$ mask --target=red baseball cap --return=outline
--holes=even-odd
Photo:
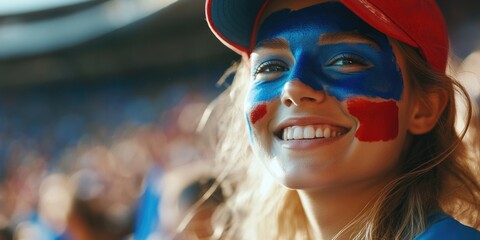
[[[427,61],[436,72],[444,73],[446,69],[449,47],[448,36],[445,22],[441,12],[435,0],[338,0],[363,20],[379,31],[389,36],[419,49]],[[215,35],[228,47],[240,54],[250,55],[261,14],[270,0],[206,0],[206,15],[209,26]]]

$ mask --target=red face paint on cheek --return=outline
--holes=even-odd
[[[256,105],[250,113],[249,115],[250,121],[253,124],[255,124],[257,121],[261,119],[266,115],[267,111],[267,106],[264,102],[263,104]]]
[[[397,137],[399,125],[398,120],[398,108],[395,101],[373,102],[363,99],[354,98],[347,101],[348,111],[360,121],[360,125],[355,135],[360,141],[370,142],[379,141],[386,141],[391,140]]]

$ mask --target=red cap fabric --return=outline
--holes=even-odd
[[[419,49],[434,70],[441,73],[445,73],[449,50],[448,34],[443,16],[435,0],[338,0],[363,20],[381,32],[389,36]],[[253,46],[252,42],[255,36],[259,17],[269,0],[206,0],[206,11],[207,21],[214,34],[227,46],[239,54],[249,55]]]

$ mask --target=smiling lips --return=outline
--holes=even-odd
[[[331,138],[343,135],[349,130],[341,127],[337,127],[325,124],[319,125],[295,126],[290,126],[283,129],[282,133],[280,135],[282,140],[288,141],[289,140],[294,140],[323,139]]]

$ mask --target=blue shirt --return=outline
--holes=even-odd
[[[430,225],[424,232],[417,236],[414,240],[480,240],[480,231],[462,224],[450,216],[442,213],[433,215],[429,220]]]
[[[163,176],[163,170],[158,166],[153,166],[146,177],[146,181],[145,188],[141,197],[139,200],[137,209],[136,216],[134,231],[133,235],[135,240],[143,240],[148,239],[150,235],[152,235],[158,231],[162,232],[159,228],[161,220],[161,217],[158,210],[161,203],[162,198],[159,186],[158,186]]]

